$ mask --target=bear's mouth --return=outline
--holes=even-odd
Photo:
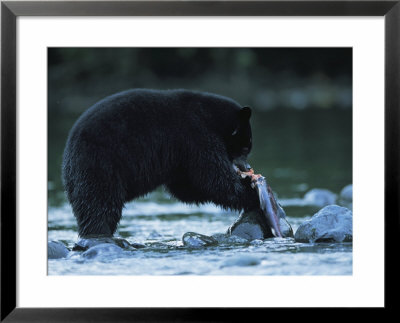
[[[235,170],[236,171],[247,172],[251,170],[251,167],[247,161],[246,157],[242,156],[241,156],[234,159],[233,160],[233,166]]]

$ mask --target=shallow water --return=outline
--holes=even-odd
[[[67,259],[48,260],[48,275],[55,275],[352,275],[352,243],[297,243],[291,238],[273,238],[262,241],[258,240],[246,243],[222,244],[213,247],[191,248],[183,246],[182,239],[183,234],[189,231],[210,235],[224,233],[237,217],[237,213],[223,211],[213,205],[189,206],[170,199],[159,191],[146,198],[126,205],[120,225],[116,235],[125,239],[131,243],[143,243],[146,248],[134,250],[124,250],[117,247],[101,248],[99,253],[95,255],[81,252],[71,252]],[[75,220],[69,207],[66,203],[63,207],[50,207],[49,212],[49,240],[62,240],[70,249],[78,239]],[[300,199],[282,199],[281,203],[285,209],[294,231],[317,210],[313,207],[305,205]]]

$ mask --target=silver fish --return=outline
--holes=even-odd
[[[274,237],[293,237],[293,231],[288,221],[287,221],[285,212],[276,199],[264,176],[256,175],[258,180],[252,181],[252,186],[258,193],[261,208],[242,213],[239,217],[229,228],[227,233],[231,235],[237,235],[249,240],[260,239],[264,239]]]

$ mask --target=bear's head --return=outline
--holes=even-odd
[[[242,171],[247,171],[251,168],[247,162],[247,157],[251,150],[252,146],[252,135],[250,123],[251,112],[251,108],[247,107],[243,107],[243,108],[239,110],[238,115],[237,122],[236,126],[232,132],[228,141],[228,152],[232,160],[234,165],[238,167]]]

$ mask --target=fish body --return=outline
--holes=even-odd
[[[286,218],[286,213],[277,201],[273,193],[271,188],[264,177],[260,175],[255,175],[252,169],[247,172],[240,172],[241,177],[251,177],[252,181],[252,187],[256,190],[259,197],[260,204],[260,208],[246,212],[243,212],[239,217],[228,229],[228,234],[240,236],[249,240],[260,239],[264,239],[274,237],[278,237],[285,238],[294,236],[292,228]]]

